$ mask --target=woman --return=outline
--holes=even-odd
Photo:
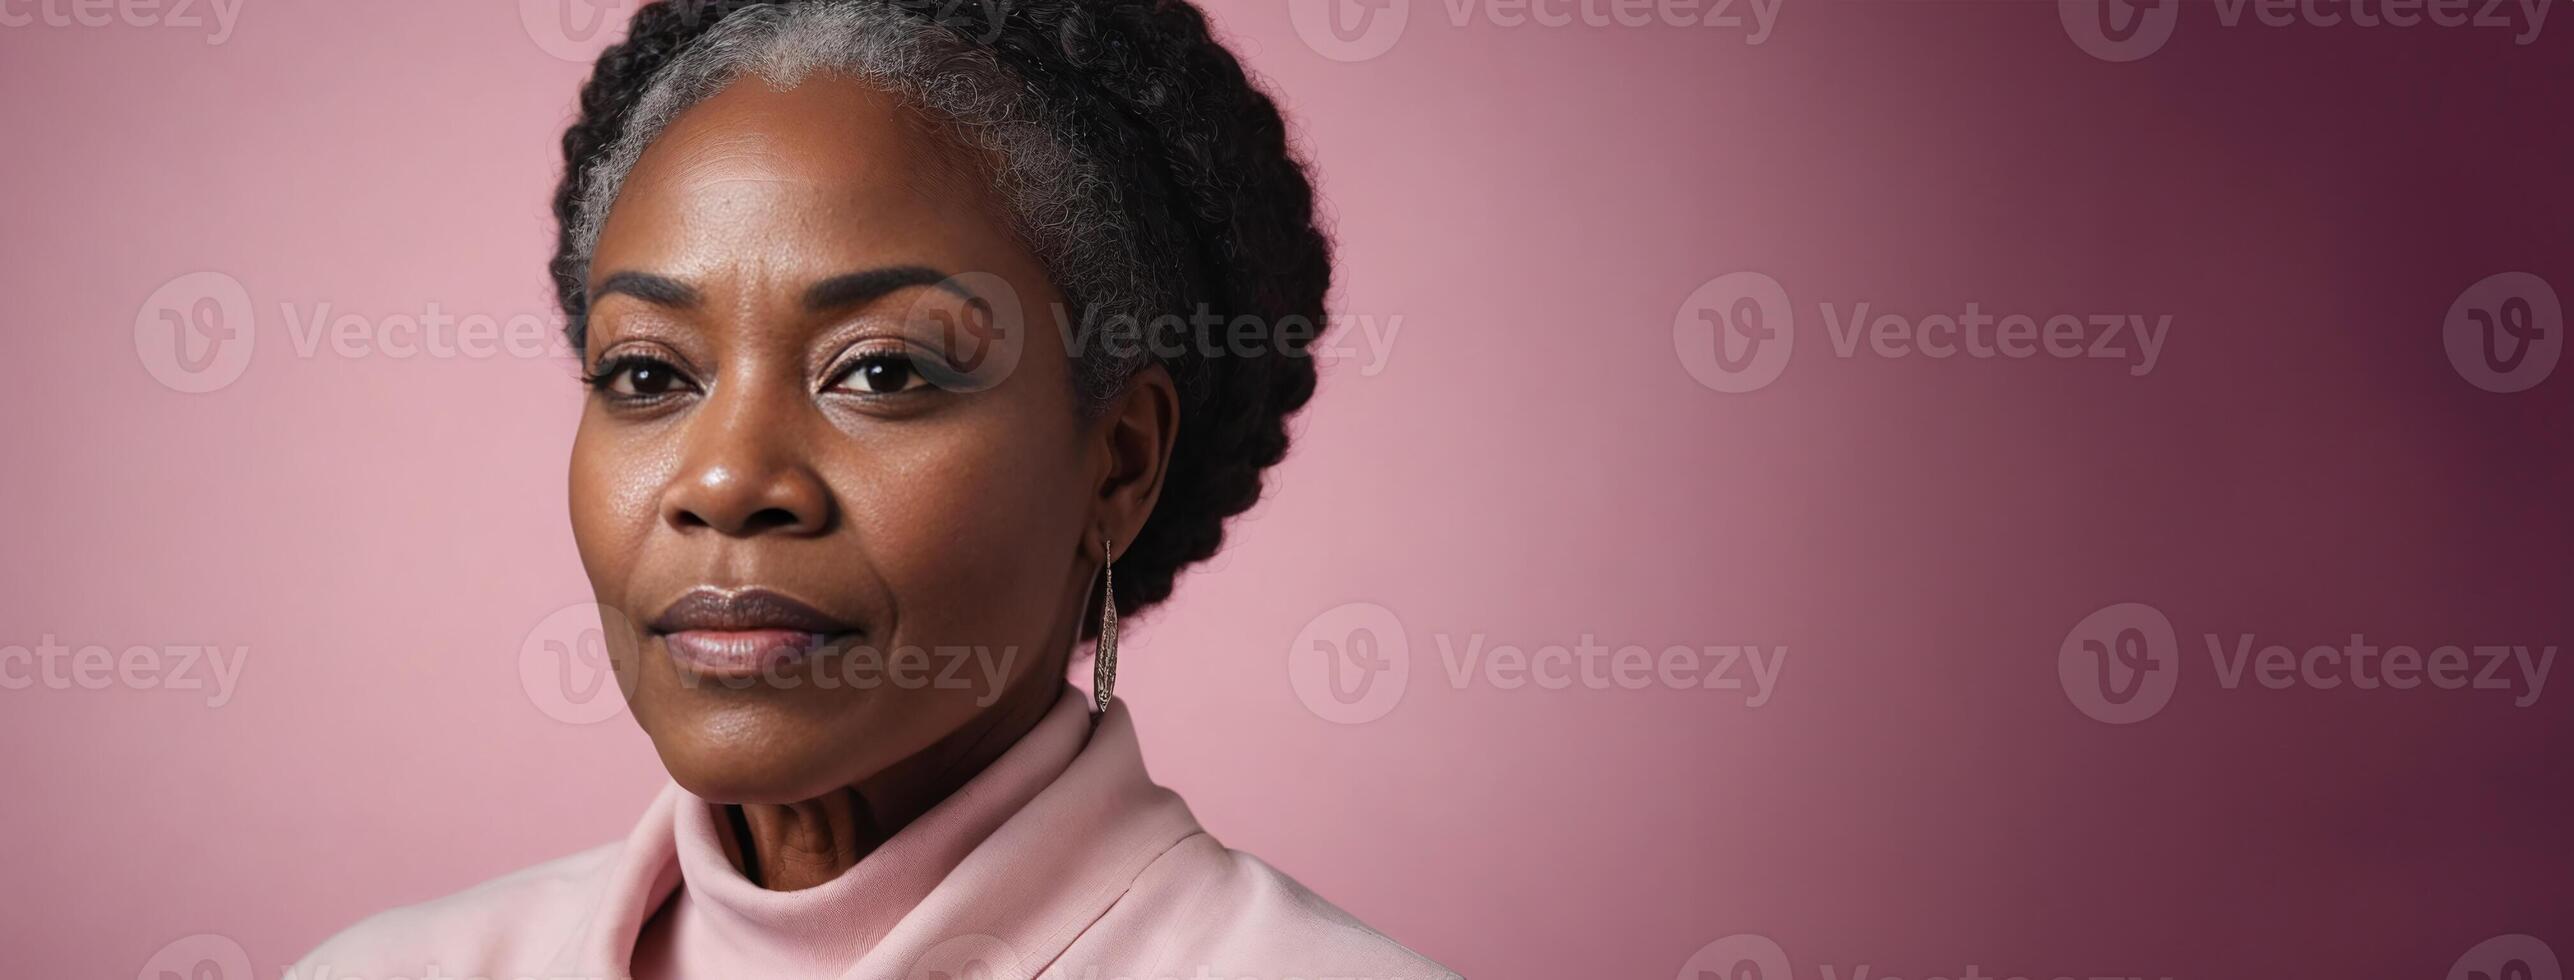
[[[1181,0],[819,1],[649,5],[599,62],[566,143],[556,275],[590,390],[570,465],[572,523],[629,703],[674,780],[626,840],[358,923],[303,959],[298,977],[1452,977],[1253,858],[1224,848],[1144,772],[1127,706],[1112,698],[1115,619],[1168,597],[1177,571],[1215,552],[1224,520],[1251,505],[1316,377],[1304,352],[1330,280],[1329,250],[1276,108]],[[1096,637],[1095,701],[1064,680],[1079,641]],[[1224,325],[1220,345],[1174,326]]]

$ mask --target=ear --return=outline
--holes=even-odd
[[[1112,537],[1118,553],[1126,551],[1150,516],[1158,500],[1180,423],[1175,383],[1161,363],[1151,363],[1135,373],[1094,424],[1093,441],[1098,479],[1090,538],[1083,550],[1098,547],[1101,532]]]

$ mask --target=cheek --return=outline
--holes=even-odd
[[[646,541],[658,520],[659,488],[666,482],[675,463],[671,455],[626,429],[599,423],[592,412],[585,412],[571,453],[568,477],[569,511],[576,547],[600,601],[623,600],[622,582],[635,568]]]
[[[880,450],[862,475],[841,485],[868,562],[875,566],[896,615],[899,643],[918,645],[1042,645],[1060,604],[1067,569],[1081,543],[1085,511],[1084,468],[1071,431],[992,416],[942,431],[938,436]]]

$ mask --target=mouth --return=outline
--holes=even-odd
[[[700,587],[681,596],[647,626],[661,638],[674,663],[686,673],[715,678],[750,678],[805,659],[840,639],[861,632],[858,625],[832,616],[785,594],[757,587],[734,590]]]

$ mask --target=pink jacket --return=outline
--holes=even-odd
[[[770,892],[745,879],[723,855],[714,808],[674,784],[664,789],[626,840],[528,868],[443,898],[374,915],[333,937],[290,968],[289,980],[613,980],[673,977],[831,977],[852,980],[1217,980],[1320,978],[1436,980],[1458,976],[1365,926],[1255,857],[1229,850],[1202,829],[1176,794],[1149,781],[1125,703],[1115,701],[1093,733],[1084,699],[1070,690],[1045,718],[996,762],[830,883],[794,892]]]

